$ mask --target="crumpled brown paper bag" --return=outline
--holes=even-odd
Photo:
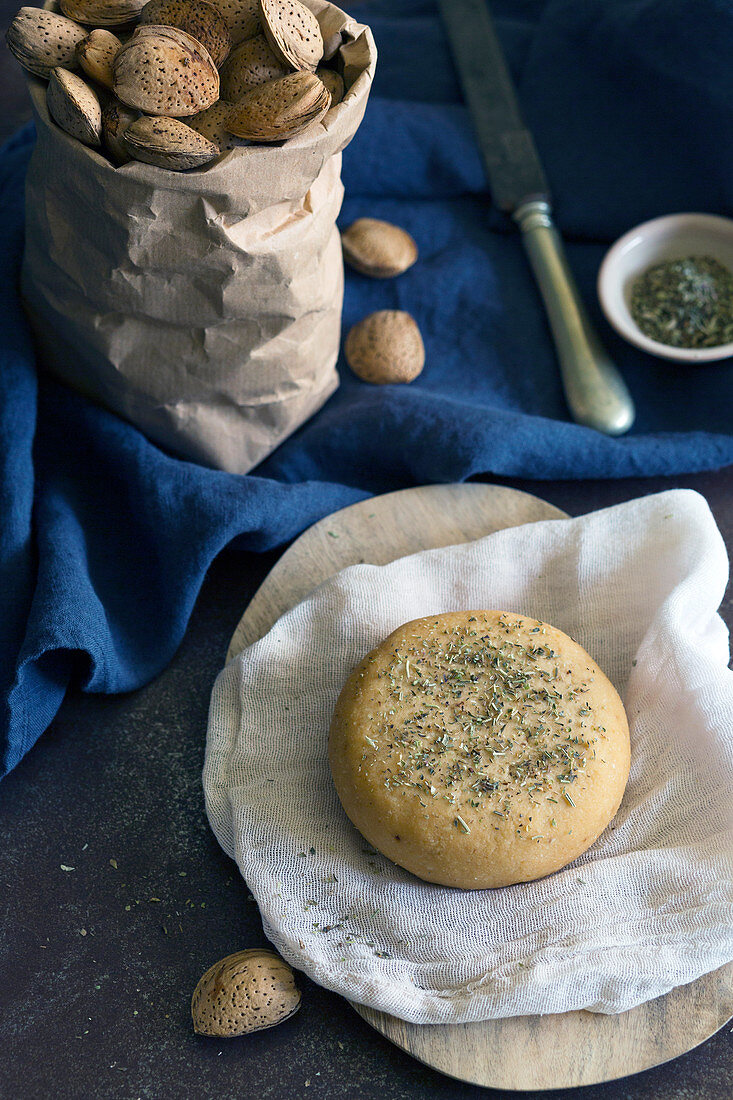
[[[44,367],[135,424],[155,442],[185,458],[233,472],[246,473],[319,408],[336,388],[344,268],[335,221],[342,202],[341,154],[363,118],[377,57],[371,31],[323,0],[305,0],[321,22],[328,57],[337,51],[348,91],[343,101],[303,134],[281,145],[255,145],[229,152],[205,169],[180,174],[134,161],[116,169],[105,157],[70,137],[50,120],[45,104],[45,82],[29,79],[38,137],[26,181],[26,243],[22,274],[22,292]]]

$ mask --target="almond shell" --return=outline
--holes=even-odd
[[[202,977],[197,985],[192,998],[191,1009],[194,1028],[197,1034],[221,1037],[235,1037],[272,1027],[293,1015],[300,1008],[301,995],[295,984],[293,970],[274,952],[262,949],[251,949],[234,953],[214,964]]]
[[[344,258],[350,267],[362,274],[375,278],[390,278],[401,274],[416,262],[418,253],[417,246],[413,238],[402,228],[386,221],[370,218],[359,218],[341,233]]]
[[[232,45],[235,46],[261,32],[261,26],[259,14],[259,0],[215,0],[215,5],[222,14],[227,24],[231,37]]]
[[[186,123],[200,134],[217,145],[222,153],[238,148],[246,147],[249,143],[247,140],[236,137],[226,129],[227,120],[232,108],[232,104],[223,100],[219,101],[204,111],[198,114],[187,118]]]
[[[53,119],[62,129],[88,146],[100,146],[102,121],[100,101],[95,91],[79,76],[62,68],[56,68],[51,73],[46,96],[49,113]]]
[[[22,7],[13,19],[6,33],[6,42],[11,52],[24,68],[38,76],[48,79],[53,68],[61,67],[70,70],[77,68],[76,47],[88,34],[87,30],[64,16],[33,7]]]
[[[193,37],[207,49],[216,67],[220,67],[226,59],[231,49],[231,37],[225,20],[218,8],[207,0],[150,0],[141,11],[140,25],[166,25],[179,28]]]
[[[350,329],[345,342],[345,353],[348,364],[354,373],[363,380],[375,384],[403,383],[410,382],[422,372],[425,360],[425,350],[421,334],[413,317],[407,312],[395,310],[382,310],[369,315]]]
[[[316,69],[316,75],[324,84],[328,90],[331,96],[331,107],[335,107],[343,100],[345,93],[345,86],[343,78],[338,72],[333,69],[322,67]]]
[[[219,74],[206,48],[192,36],[173,26],[143,25],[138,28],[130,41],[125,44],[116,56],[114,64],[114,92],[122,102],[147,114],[171,117],[184,117],[198,113],[215,103],[219,97]]]
[[[135,159],[164,168],[177,171],[182,171],[203,166],[218,156],[220,151],[216,145],[185,123],[176,118],[142,116],[125,128],[122,137],[122,141],[129,154]]]
[[[260,18],[264,34],[272,50],[284,63],[296,70],[315,71],[324,54],[324,45],[319,23],[313,12],[298,0],[260,0]]]
[[[330,94],[320,80],[312,73],[300,71],[256,87],[247,93],[231,111],[227,124],[229,131],[240,137],[259,142],[271,142],[285,140],[298,134],[323,117],[330,107]]]
[[[115,99],[110,99],[102,106],[102,144],[117,165],[125,163],[132,159],[126,147],[121,140],[126,128],[139,117],[139,112],[125,106]]]
[[[60,5],[64,14],[73,20],[96,27],[100,26],[121,25],[128,23],[137,18],[146,0],[60,0]]]
[[[122,45],[121,41],[111,32],[102,28],[94,30],[76,46],[76,57],[81,68],[85,74],[107,89],[111,91],[114,85],[113,62]]]
[[[232,103],[236,103],[252,88],[271,80],[288,75],[291,70],[271,50],[264,36],[259,34],[235,47],[221,70],[221,97]]]

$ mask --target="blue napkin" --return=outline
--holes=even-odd
[[[490,474],[550,479],[670,474],[716,468],[733,462],[731,362],[693,369],[653,360],[618,340],[598,316],[593,283],[606,243],[642,219],[680,209],[733,214],[733,4],[725,0],[498,0],[491,8],[552,185],[572,265],[585,298],[638,403],[638,421],[631,435],[613,440],[569,422],[544,317],[517,238],[490,202],[484,172],[434,5],[423,0],[378,0],[351,12],[372,25],[381,54],[374,92],[359,134],[345,154],[343,225],[362,215],[386,218],[406,227],[418,241],[421,261],[397,281],[374,281],[348,273],[343,327],[378,308],[404,308],[415,314],[425,338],[428,365],[410,387],[369,387],[341,366],[342,386],[326,407],[249,476],[239,477],[198,467],[162,452],[126,423],[38,373],[16,290],[22,243],[22,184],[33,140],[25,129],[0,152],[0,322],[2,326],[0,514],[0,775],[14,766],[51,722],[71,681],[94,693],[134,690],[165,667],[179,643],[207,567],[230,541],[253,552],[280,546],[323,515],[375,493],[428,482],[449,482]]]

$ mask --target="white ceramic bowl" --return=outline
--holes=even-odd
[[[649,338],[641,331],[632,317],[630,309],[631,287],[638,276],[655,263],[697,255],[712,256],[733,272],[733,220],[718,216],[694,213],[682,213],[657,218],[639,225],[622,236],[610,249],[603,260],[598,277],[598,293],[602,308],[610,324],[629,342],[656,356],[689,363],[701,363],[719,360],[733,356],[733,343],[704,348],[683,348],[666,345]]]

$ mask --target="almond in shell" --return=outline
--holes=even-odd
[[[114,91],[122,102],[147,114],[171,117],[184,117],[198,113],[215,103],[219,97],[219,74],[207,50],[192,36],[175,27],[146,25],[138,28],[132,39],[124,45],[115,58],[114,67]]]
[[[236,46],[221,70],[221,97],[235,104],[252,88],[271,80],[288,75],[292,69],[283,65],[279,58],[273,53],[263,35],[258,35]]]
[[[125,128],[122,137],[122,141],[129,154],[135,159],[164,168],[181,171],[203,166],[219,156],[219,147],[186,124],[175,118],[142,116]]]
[[[83,80],[77,75],[62,68],[56,68],[51,73],[46,97],[49,114],[62,129],[85,144],[91,146],[101,146],[101,105],[96,92]]]
[[[228,130],[238,136],[258,142],[271,142],[285,140],[298,134],[323,117],[330,107],[330,94],[314,73],[300,71],[262,85],[249,91],[231,111],[227,124]]]
[[[383,310],[371,314],[350,329],[345,342],[345,355],[350,368],[360,379],[375,384],[402,383],[410,382],[421,373],[425,360],[425,349],[419,329],[415,321],[408,312],[394,310]]]
[[[401,274],[415,263],[418,253],[415,241],[406,231],[395,225],[386,221],[370,218],[359,218],[341,234],[344,258],[351,267],[362,274],[376,278],[389,278]]]
[[[217,146],[222,153],[238,148],[246,147],[249,143],[247,140],[236,137],[226,129],[227,120],[232,108],[232,104],[221,100],[204,111],[187,118],[186,124],[195,130]]]
[[[149,0],[142,11],[140,19],[141,25],[149,24],[174,26],[186,32],[205,46],[217,68],[221,66],[226,59],[231,49],[231,37],[223,16],[216,6],[206,0]]]
[[[122,45],[119,39],[111,32],[104,29],[95,29],[77,45],[76,56],[82,70],[92,79],[111,91],[114,83],[113,68],[113,62]]]
[[[345,92],[345,86],[342,76],[336,71],[332,69],[324,67],[320,67],[316,70],[316,74],[326,87],[331,95],[331,107],[335,107],[343,100]]]
[[[123,25],[136,19],[144,5],[145,0],[60,0],[60,5],[64,14],[75,21],[93,26]]]
[[[197,1034],[220,1037],[232,1037],[244,1035],[277,1025],[292,1016],[300,1007],[301,995],[295,984],[293,970],[273,952],[261,949],[250,949],[227,956],[208,970],[199,981],[193,995],[191,1007],[194,1029]]]
[[[261,26],[259,14],[259,0],[215,0],[215,5],[222,14],[227,24],[231,37],[232,45],[235,46],[261,32]]]
[[[139,117],[140,113],[125,106],[116,100],[110,99],[102,107],[102,139],[103,145],[117,165],[121,165],[132,159],[122,140],[122,136],[126,128]]]
[[[7,45],[20,64],[27,70],[45,79],[49,78],[52,69],[62,67],[68,70],[77,69],[76,46],[89,32],[64,16],[33,7],[22,7],[13,19],[6,34]]]
[[[319,23],[314,14],[299,0],[260,0],[260,18],[265,36],[272,50],[284,63],[296,70],[315,71],[324,54],[324,45]]]

